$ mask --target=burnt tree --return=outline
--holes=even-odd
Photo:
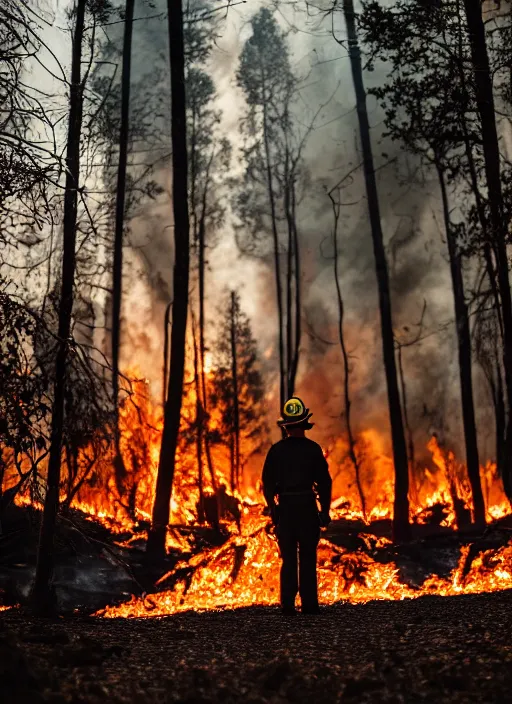
[[[239,487],[240,475],[240,419],[239,396],[238,362],[237,343],[237,315],[239,306],[235,292],[231,292],[230,329],[231,366],[233,409],[233,429],[231,441],[231,490],[233,491]]]
[[[348,455],[354,467],[357,491],[359,496],[363,516],[366,521],[366,501],[361,478],[361,466],[356,451],[356,440],[353,430],[352,424],[350,386],[350,375],[351,369],[344,331],[345,305],[342,294],[339,267],[340,254],[339,249],[339,227],[340,211],[339,192],[334,196],[335,191],[340,189],[336,187],[327,193],[330,199],[333,212],[333,270],[338,310],[338,336],[343,362],[343,382],[344,416],[348,440]]]
[[[455,229],[451,222],[446,184],[446,178],[443,167],[438,163],[436,166],[438,174],[442,199],[442,205],[449,256],[454,302],[458,352],[460,382],[467,471],[471,487],[473,500],[474,521],[477,526],[485,526],[485,506],[480,477],[480,469],[473,392],[470,325],[467,305],[465,298],[464,285],[460,251],[457,242]]]
[[[119,138],[119,156],[117,176],[113,266],[112,301],[112,329],[111,333],[113,398],[115,417],[115,470],[119,493],[122,495],[122,484],[126,473],[120,449],[119,414],[119,365],[123,264],[123,249],[125,218],[126,182],[128,154],[130,98],[131,64],[131,54],[134,8],[135,0],[126,0],[124,23],[123,56],[122,63],[121,92],[121,118]]]
[[[377,277],[381,323],[383,354],[387,388],[393,450],[395,482],[393,521],[393,535],[395,541],[407,540],[410,534],[408,493],[409,487],[408,462],[397,374],[388,270],[384,246],[376,181],[363,77],[360,51],[358,43],[353,2],[349,0],[343,0],[343,10],[347,29],[350,61],[355,94],[361,144],[363,155],[363,165]]]
[[[473,393],[471,337],[469,314],[465,291],[462,265],[463,249],[461,244],[467,231],[464,224],[451,222],[449,197],[463,186],[468,173],[471,187],[475,189],[476,169],[472,154],[477,135],[472,114],[474,106],[467,88],[456,5],[445,7],[436,14],[416,3],[401,3],[395,8],[384,10],[374,3],[368,7],[362,22],[376,56],[389,60],[390,68],[385,84],[371,91],[380,99],[385,115],[385,124],[392,139],[401,141],[409,152],[419,156],[421,164],[435,171],[440,187],[442,212],[446,237],[453,294],[458,355],[461,400],[467,471],[472,492],[475,524],[485,524],[485,509],[479,471],[479,457]],[[401,37],[404,33],[414,36],[425,51],[420,55],[415,45],[405,51]],[[451,27],[443,36],[442,50],[431,40],[437,40],[444,25]],[[476,187],[475,202],[479,204],[479,191]],[[421,73],[422,81],[416,79]]]
[[[170,362],[167,397],[164,409],[164,420],[151,527],[148,537],[147,552],[157,557],[165,557],[166,532],[170,514],[170,504],[174,475],[181,415],[185,358],[189,287],[189,223],[188,200],[188,163],[186,129],[185,70],[183,27],[183,9],[181,0],[168,0],[168,25],[170,52],[171,91],[172,95],[171,118],[173,193],[174,233],[175,255],[173,279],[172,325],[170,347]]]
[[[470,45],[476,103],[480,120],[485,174],[488,191],[491,233],[491,241],[496,257],[497,276],[501,303],[501,311],[503,327],[503,360],[506,394],[508,405],[508,415],[505,436],[505,454],[504,483],[508,498],[512,498],[512,300],[510,288],[507,248],[508,224],[504,216],[500,163],[500,153],[497,129],[492,79],[486,41],[485,27],[482,16],[482,5],[480,0],[464,0],[464,6]]]
[[[38,548],[36,570],[30,600],[33,609],[43,613],[53,608],[53,603],[51,583],[54,565],[54,535],[59,503],[59,492],[64,419],[64,404],[66,392],[66,371],[70,340],[76,253],[77,206],[80,171],[80,141],[83,111],[82,50],[87,0],[78,0],[75,12],[75,20],[72,44],[72,55],[66,159],[66,176],[64,198],[63,231],[63,245],[60,296],[58,310],[58,339],[54,375],[54,391],[51,426],[51,434],[46,492]]]

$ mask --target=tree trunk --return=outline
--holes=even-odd
[[[301,324],[301,278],[300,255],[300,247],[297,223],[295,182],[293,180],[292,185],[292,196],[291,200],[292,212],[293,243],[294,259],[295,285],[295,335],[293,352],[290,375],[293,390],[295,387],[295,382],[298,368],[300,352],[301,334],[302,327]]]
[[[349,360],[346,346],[343,326],[345,309],[341,289],[339,270],[338,232],[339,216],[339,205],[336,204],[331,194],[329,194],[333,208],[334,221],[333,232],[333,245],[334,275],[337,298],[338,310],[338,334],[343,361],[343,369],[344,373],[343,386],[345,413],[345,420],[349,445],[349,456],[354,468],[357,488],[364,520],[366,521],[366,502],[361,480],[360,464],[356,452],[356,444],[352,428],[351,418],[350,373]]]
[[[385,253],[373,159],[360,53],[358,45],[353,4],[352,0],[344,0],[343,7],[348,36],[349,53],[357,107],[357,111],[363,155],[364,171],[378,286],[384,363],[386,376],[390,420],[392,437],[395,478],[395,490],[393,520],[393,540],[398,541],[408,540],[410,534],[408,488],[409,483],[407,454],[397,376],[388,271]]]
[[[286,395],[288,399],[294,395],[294,380],[291,376],[292,368],[291,362],[292,358],[293,340],[293,327],[294,323],[293,312],[293,229],[291,219],[289,196],[289,186],[287,182],[285,185],[285,207],[287,223],[288,235],[286,263],[286,358]]]
[[[194,383],[196,394],[196,402],[195,409],[196,415],[195,419],[196,425],[196,455],[198,470],[198,489],[199,493],[198,512],[198,520],[200,524],[204,523],[205,516],[204,511],[204,500],[203,457],[202,449],[203,445],[203,410],[201,402],[201,385],[199,371],[199,355],[196,335],[195,324],[192,331],[194,351]]]
[[[236,312],[236,294],[232,291],[231,296],[231,366],[233,389],[233,463],[232,493],[238,485],[240,470],[240,423],[239,400],[238,369],[238,364],[236,342],[236,331],[237,327]]]
[[[493,246],[496,254],[498,282],[500,292],[504,342],[503,347],[503,362],[508,410],[506,433],[504,484],[508,498],[512,498],[512,302],[510,288],[506,243],[508,222],[503,215],[503,204],[501,182],[499,146],[495,115],[493,88],[486,43],[485,28],[482,16],[482,8],[480,0],[464,0],[464,4],[470,42],[475,88],[475,94],[482,132],[482,143],[490,213]]]
[[[453,291],[458,348],[459,367],[464,433],[466,449],[466,465],[473,498],[473,515],[474,523],[479,526],[485,525],[485,507],[480,478],[479,459],[473,393],[470,326],[468,312],[465,300],[461,261],[461,257],[451,226],[446,186],[442,169],[437,165],[438,175],[441,189],[443,212],[449,257]]]
[[[206,261],[205,257],[206,243],[206,226],[207,186],[206,184],[203,194],[201,215],[198,226],[198,257],[199,291],[199,359],[202,399],[203,414],[202,423],[203,424],[202,431],[208,468],[211,478],[213,491],[215,492],[217,488],[217,484],[211,451],[209,435],[208,417],[208,392],[206,384],[205,361],[206,342],[205,341],[205,277]],[[206,422],[206,432],[204,432],[205,428],[205,420]]]
[[[119,409],[119,365],[120,343],[120,328],[122,289],[123,249],[125,211],[126,180],[128,153],[131,64],[131,53],[134,7],[135,0],[126,0],[123,48],[123,61],[121,83],[121,119],[119,141],[119,158],[117,179],[113,269],[112,322],[112,377],[115,424],[114,430],[116,458],[114,463],[117,488],[120,496],[124,493],[123,485],[126,475],[126,470],[120,448]]]
[[[410,423],[409,419],[407,395],[407,388],[405,380],[405,376],[403,366],[403,345],[398,345],[398,372],[402,402],[404,426],[406,435],[409,470],[409,496],[415,505],[418,505],[418,495],[415,472],[415,449],[413,432]]]
[[[182,0],[167,0],[172,103],[171,108],[171,128],[173,159],[173,200],[175,257],[173,277],[173,296],[170,362],[168,392],[164,412],[164,420],[151,528],[148,537],[147,552],[161,559],[165,556],[166,530],[169,522],[171,497],[175,468],[182,404],[189,289],[189,233],[187,156],[183,21]]]
[[[485,213],[485,206],[480,191],[479,181],[469,134],[466,121],[462,118],[461,125],[463,130],[465,150],[469,169],[469,173],[480,225],[484,240],[483,251],[487,274],[493,297],[498,328],[503,345],[504,343],[504,334],[502,314],[500,306],[500,296],[497,282],[495,265],[493,259],[493,253],[489,239],[488,225]],[[495,386],[489,378],[495,411],[496,449],[496,460],[499,475],[503,477],[506,455],[506,418],[501,368],[499,362],[500,353],[496,353],[496,374],[497,382]],[[459,73],[461,84],[467,92],[463,60],[463,38],[461,33],[459,37]],[[465,106],[468,110],[470,106]]]
[[[496,463],[499,476],[503,479],[504,475],[504,470],[506,466],[506,416],[501,371],[498,364],[496,390],[494,395],[495,399],[495,419],[496,441]]]
[[[279,238],[277,226],[277,218],[274,189],[273,181],[267,120],[266,108],[264,106],[263,111],[263,136],[266,162],[267,184],[271,214],[272,229],[274,256],[274,270],[276,289],[276,298],[278,317],[278,345],[280,380],[280,412],[286,400],[286,385],[287,377],[285,363],[284,335],[283,326],[283,310],[279,242]],[[266,78],[262,76],[262,83]]]
[[[300,257],[296,216],[295,170],[295,166],[289,155],[289,146],[286,146],[284,197],[284,205],[286,217],[288,234],[286,283],[287,287],[286,322],[287,343],[286,360],[287,398],[293,397],[295,391],[295,385],[299,359],[301,334]]]
[[[172,308],[172,301],[166,307],[164,317],[164,337],[163,372],[162,395],[162,405],[165,407],[167,397],[168,385],[169,359],[169,337],[170,315]]]
[[[85,18],[86,0],[77,0],[75,27],[72,43],[72,57],[66,163],[66,175],[64,199],[62,269],[58,321],[58,339],[55,368],[51,435],[46,492],[39,539],[35,577],[31,595],[31,607],[42,614],[53,609],[52,581],[54,565],[54,535],[59,503],[59,492],[64,421],[64,403],[66,387],[66,372],[69,342],[71,333],[71,324],[76,257],[77,202],[80,172],[80,143],[83,109],[83,87],[81,75],[82,46]]]

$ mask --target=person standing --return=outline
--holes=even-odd
[[[317,586],[317,548],[320,536],[320,528],[328,525],[330,521],[329,511],[331,502],[332,482],[328,469],[328,465],[320,446],[304,434],[314,426],[310,421],[312,415],[299,397],[293,397],[284,404],[282,417],[277,424],[283,429],[285,437],[271,447],[265,460],[262,475],[263,492],[275,528],[282,561],[280,575],[280,599],[282,612],[289,615],[296,614],[295,606],[296,594],[300,594],[302,614],[319,614]],[[317,498],[321,506],[318,512]]]

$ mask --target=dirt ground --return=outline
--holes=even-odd
[[[29,619],[14,611],[0,613],[0,699],[2,703],[72,702],[77,704],[103,702],[207,704],[215,702],[307,702],[311,704],[327,702],[499,702],[512,701],[512,591],[500,593],[449,598],[431,597],[399,602],[375,602],[358,606],[341,604],[330,607],[320,616],[283,617],[275,608],[254,608],[220,612],[196,613],[190,612],[162,619],[112,620],[82,617],[52,620]]]

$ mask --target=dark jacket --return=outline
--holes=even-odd
[[[288,437],[273,445],[268,452],[264,465],[262,477],[263,491],[266,502],[273,511],[275,507],[275,497],[282,494],[316,491],[323,512],[327,513],[330,507],[331,499],[332,482],[328,469],[328,465],[321,448],[317,443],[305,437],[301,438]]]

